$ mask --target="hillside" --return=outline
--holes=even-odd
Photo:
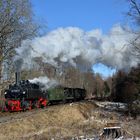
[[[47,109],[39,110],[37,110],[36,113],[30,113],[29,115],[22,117],[16,118],[18,119],[9,120],[6,122],[0,123],[0,139],[3,140],[17,139],[21,140],[22,139],[27,140],[25,139],[36,140],[40,140],[53,139],[51,138],[58,139],[70,139],[73,137],[77,137],[81,136],[92,137],[92,138],[97,136],[101,133],[103,128],[106,126],[107,122],[110,123],[115,122],[120,123],[121,126],[125,132],[126,135],[129,136],[136,135],[134,136],[140,137],[139,128],[140,120],[139,116],[135,121],[131,118],[127,118],[119,113],[112,111],[111,112],[100,108],[92,102],[89,102],[85,101],[87,102],[82,102],[60,105],[49,106]],[[130,135],[126,134],[127,131]],[[27,113],[29,112],[24,112]]]

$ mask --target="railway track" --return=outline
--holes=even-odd
[[[12,122],[23,118],[31,116],[37,113],[46,111],[48,108],[43,108],[45,109],[34,109],[29,111],[23,112],[11,112],[13,113],[8,112],[0,113],[0,124],[8,122]]]
[[[38,108],[30,110],[25,111],[23,112],[24,111],[18,112],[0,112],[0,124],[8,122],[11,122],[22,119],[23,118],[31,116],[38,113],[47,111],[49,109],[47,108],[52,109],[56,107],[64,105],[65,104],[59,103],[61,104],[55,104],[48,106],[45,108]],[[90,102],[92,101],[83,100],[85,101],[76,102],[72,102],[76,104],[77,103]],[[65,103],[68,104],[70,103]]]

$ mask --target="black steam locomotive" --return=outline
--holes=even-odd
[[[73,88],[61,87],[53,88],[45,90],[42,90],[39,84],[32,83],[27,80],[19,80],[19,73],[16,73],[16,83],[12,85],[9,85],[9,88],[4,91],[4,104],[2,104],[1,109],[5,111],[17,111],[26,110],[30,110],[34,108],[46,107],[49,104],[60,102],[66,102],[73,101],[82,100],[84,99],[86,95],[86,91],[85,89],[77,88]]]

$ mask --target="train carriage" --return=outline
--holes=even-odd
[[[70,102],[75,101],[82,100],[84,99],[86,95],[86,91],[85,89],[75,88],[62,87],[58,87],[56,88],[48,89],[47,92],[48,101],[49,103],[64,102]]]
[[[52,88],[47,90],[47,94],[48,102],[51,104],[63,101],[65,100],[65,96],[63,88],[58,87],[56,88]]]

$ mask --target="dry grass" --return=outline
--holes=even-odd
[[[77,103],[61,105],[56,106],[48,107],[48,110],[41,112],[39,112],[31,116],[26,117],[19,120],[15,120],[14,122],[9,122],[2,124],[0,124],[0,140],[23,140],[44,140],[48,139],[48,140],[53,138],[58,140],[64,138],[67,140],[71,138],[72,136],[91,135],[95,135],[99,134],[104,126],[105,126],[106,122],[115,121],[120,121],[122,124],[124,120],[123,116],[121,119],[119,114],[114,112],[109,112],[102,110],[95,105],[95,104],[87,102],[83,102],[81,103]],[[124,124],[123,127],[128,130],[133,131],[131,122],[128,122],[131,124]],[[136,130],[135,135],[140,136],[138,132],[139,128],[136,128]],[[134,124],[139,122],[135,122]]]
[[[23,139],[35,137],[42,135],[41,138],[43,135],[48,138],[53,136],[56,137],[57,137],[61,135],[65,137],[74,135],[76,133],[82,133],[79,131],[81,131],[79,127],[83,122],[83,121],[87,119],[91,111],[94,107],[94,105],[89,104],[90,108],[91,109],[89,109],[87,104],[83,103],[79,104],[77,104],[69,105],[70,104],[56,106],[54,107],[49,107],[48,110],[45,111],[25,118],[19,119],[21,120],[16,120],[13,122],[7,123],[9,122],[0,125],[0,139],[7,139],[14,138],[19,139],[23,138]]]

